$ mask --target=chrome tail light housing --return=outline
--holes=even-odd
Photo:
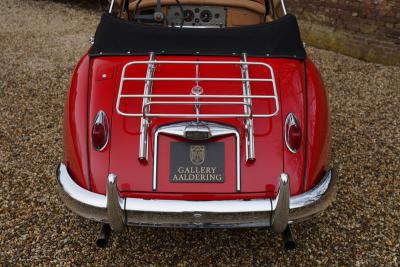
[[[285,123],[285,143],[287,148],[290,152],[294,154],[298,152],[300,148],[302,141],[302,130],[300,126],[299,121],[296,116],[292,113],[289,113],[286,118]]]
[[[97,114],[94,120],[94,123],[92,129],[92,144],[95,150],[98,151],[102,151],[107,147],[109,140],[110,133],[109,122],[106,114],[104,111],[100,110]]]

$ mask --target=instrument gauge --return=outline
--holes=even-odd
[[[210,12],[212,11],[207,10],[203,10],[200,14],[200,18],[202,22],[206,23],[211,21],[213,17],[212,13]]]
[[[193,11],[191,10],[185,10],[184,13],[184,21],[187,22],[191,22],[193,20],[195,16]]]

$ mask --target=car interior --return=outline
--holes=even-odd
[[[113,7],[113,11],[121,18],[143,24],[158,25],[162,25],[172,27],[178,27],[189,28],[193,27],[200,28],[217,28],[236,27],[259,24],[266,22],[271,22],[284,15],[285,11],[281,0],[115,0]]]

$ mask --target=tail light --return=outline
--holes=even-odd
[[[289,113],[286,119],[285,124],[285,142],[287,147],[289,151],[293,153],[297,153],[301,145],[302,139],[302,133],[300,125],[298,120],[294,115],[293,113]]]
[[[103,151],[106,147],[108,143],[109,139],[109,124],[107,116],[105,112],[103,111],[99,111],[96,116],[94,122],[94,124],[92,130],[92,143],[94,148],[98,151]]]

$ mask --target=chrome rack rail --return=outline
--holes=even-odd
[[[247,161],[255,161],[254,134],[254,129],[253,120],[259,118],[271,118],[278,114],[280,109],[275,77],[272,67],[268,64],[261,62],[248,62],[246,54],[243,54],[240,61],[186,61],[156,60],[154,53],[151,53],[148,61],[135,61],[129,62],[123,67],[116,104],[116,113],[122,116],[141,118],[140,132],[140,141],[139,160],[148,160],[148,143],[149,135],[148,130],[152,118],[171,118],[192,119],[198,122],[203,119],[228,118],[243,118],[246,131],[246,157]],[[211,95],[203,94],[203,88],[198,84],[203,81],[224,82],[236,82],[242,84],[243,94],[236,95],[232,94],[219,95],[215,94]],[[194,86],[189,94],[153,94],[153,83],[158,81],[157,89],[163,81],[194,81]],[[240,78],[212,77],[200,77],[199,72],[199,68],[203,65],[225,65],[238,66]],[[163,65],[181,65],[194,66],[195,70],[195,77],[155,77],[157,67]],[[226,113],[218,114],[201,113],[200,106],[212,106],[210,105],[219,106],[243,106],[245,111],[231,114]],[[160,105],[169,106],[190,105],[194,105],[194,113],[189,114],[167,113],[171,109],[165,108],[163,113],[151,113],[151,107]],[[124,112],[121,108],[121,99],[142,99],[142,109],[140,113]],[[268,99],[274,102],[273,112],[261,113],[255,113],[253,109],[253,102],[256,100],[265,100]],[[125,83],[131,81],[144,81],[144,89],[143,94],[128,94],[124,93],[124,87]],[[251,84],[261,82],[272,84],[272,94],[253,95],[252,92]],[[140,65],[147,65],[146,77],[127,77],[127,69]],[[249,70],[251,66],[258,66],[265,72],[266,78],[252,78]],[[217,92],[218,87],[214,88]]]

